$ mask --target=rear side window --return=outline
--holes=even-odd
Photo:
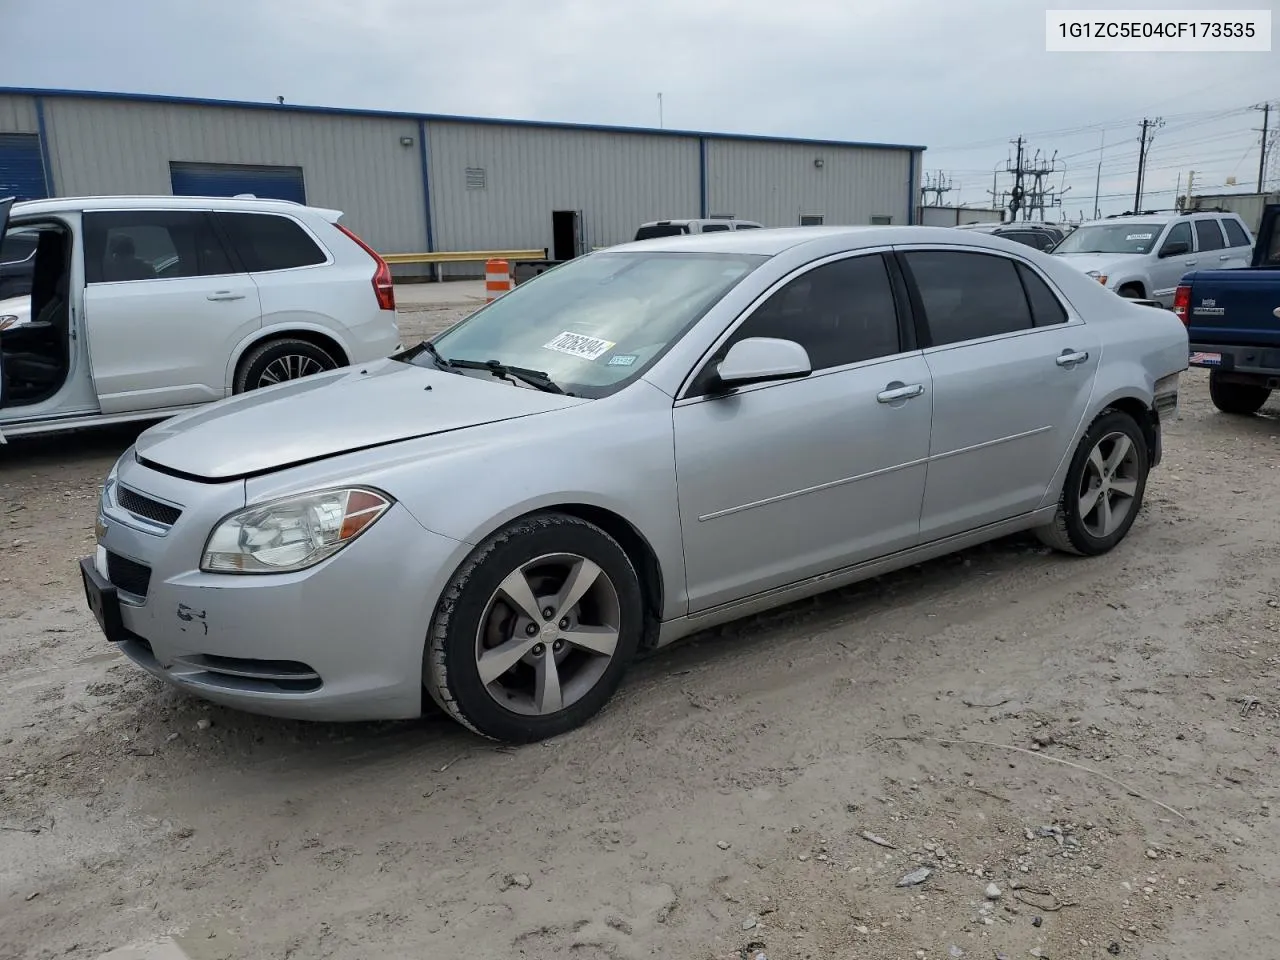
[[[729,231],[730,229],[729,225],[725,224],[707,224],[702,226],[701,231],[702,233],[714,232]]]
[[[328,257],[297,222],[288,217],[272,214],[218,212],[216,216],[248,272],[265,272],[291,269],[325,263]]]
[[[934,345],[942,345],[1009,333],[1032,328],[1033,320],[1027,297],[1013,260],[996,255],[946,251],[913,251],[905,254],[905,259],[917,287]]]
[[[863,255],[821,265],[786,283],[741,324],[726,346],[749,337],[771,337],[794,340],[806,348],[814,371],[900,353],[900,334],[893,291],[884,259],[879,255]]]
[[[1225,218],[1221,221],[1225,229],[1228,240],[1228,245],[1232,247],[1251,247],[1252,245],[1247,233],[1239,221],[1233,218]]]
[[[683,225],[671,224],[646,225],[639,228],[634,239],[638,241],[656,238],[682,235],[688,233],[687,227]]]
[[[85,280],[90,284],[224,275],[237,272],[213,227],[209,213],[201,211],[129,211],[89,212],[84,215]]]
[[[1223,249],[1224,243],[1221,232],[1216,220],[1205,219],[1195,221],[1194,226],[1198,244],[1198,249],[1202,252]]]
[[[1068,319],[1067,312],[1057,297],[1048,286],[1032,269],[1021,263],[1016,263],[1016,270],[1022,282],[1031,311],[1034,325],[1040,327],[1065,323]]]
[[[741,223],[736,226],[736,230],[759,229],[758,225],[752,224]]]

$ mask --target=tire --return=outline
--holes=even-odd
[[[428,693],[449,715],[479,735],[508,743],[531,743],[579,727],[597,713],[614,693],[639,645],[644,625],[644,608],[639,576],[624,549],[602,529],[581,519],[559,513],[541,513],[514,522],[479,545],[452,577],[436,610],[426,644],[423,681]],[[580,600],[546,618],[545,611],[567,583],[574,562],[589,574],[588,562],[599,570]],[[529,588],[523,608],[503,591],[503,584]],[[611,635],[616,639],[609,656],[567,639],[576,636],[603,648]],[[481,659],[488,660],[488,676],[482,676]],[[527,611],[534,599],[542,610]]]
[[[1132,285],[1126,285],[1118,291],[1119,296],[1128,299],[1145,299],[1143,290],[1139,287]]]
[[[294,338],[267,341],[251,349],[241,360],[233,385],[233,392],[237,394],[338,367],[338,360],[326,350],[310,342]]]
[[[1271,395],[1271,389],[1251,384],[1234,383],[1222,381],[1219,371],[1213,369],[1210,373],[1210,396],[1215,407],[1222,412],[1235,415],[1251,415],[1257,413],[1265,404]]]
[[[1083,556],[1097,556],[1110,551],[1126,536],[1140,510],[1149,470],[1149,453],[1141,428],[1129,414],[1111,409],[1102,413],[1093,423],[1080,442],[1069,466],[1055,517],[1051,523],[1035,531],[1043,543],[1062,552]],[[1094,506],[1084,511],[1090,493],[1100,485],[1104,475],[1109,478],[1101,494],[1093,499]],[[1129,445],[1114,466],[1110,461],[1116,453],[1122,437]],[[1116,518],[1116,511],[1122,508],[1124,512]]]

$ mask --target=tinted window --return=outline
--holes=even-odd
[[[773,337],[797,341],[807,349],[814,371],[894,354],[900,351],[898,322],[891,284],[883,258],[876,255],[856,257],[820,266],[790,281],[757,309],[734,333],[729,344],[750,337]]]
[[[758,225],[752,224],[741,223],[736,226],[736,230],[759,229]]]
[[[1025,232],[998,232],[997,236],[1022,244],[1034,247],[1038,247],[1038,238],[1036,234]]]
[[[323,263],[328,259],[324,253],[298,223],[287,217],[269,214],[220,212],[216,214],[247,270],[257,272],[290,269]]]
[[[1199,244],[1198,248],[1200,252],[1216,250],[1224,248],[1224,242],[1216,220],[1198,220],[1194,222],[1195,233]]]
[[[1016,268],[1023,285],[1031,309],[1034,325],[1038,327],[1065,323],[1068,317],[1065,309],[1049,287],[1031,268],[1019,263]]]
[[[918,289],[934,344],[941,345],[1028,329],[1033,325],[1027,299],[1012,260],[994,255],[935,251],[919,251],[906,253],[906,259]]]
[[[1252,247],[1252,243],[1249,238],[1247,233],[1239,221],[1233,218],[1225,218],[1221,221],[1225,229],[1228,240],[1229,246],[1234,247]]]
[[[638,241],[649,239],[686,234],[688,230],[684,225],[660,224],[658,225],[650,225],[639,228],[634,239]]]
[[[138,211],[90,212],[84,216],[85,271],[87,283],[116,282],[222,275],[236,271],[211,225],[209,214],[199,211]]]
[[[705,233],[710,232],[730,231],[729,225],[725,224],[706,224],[701,227],[701,232]]]
[[[1172,243],[1186,243],[1189,251],[1192,249],[1192,236],[1190,223],[1183,221],[1178,223],[1170,230],[1168,235],[1165,240],[1162,248],[1166,247]]]

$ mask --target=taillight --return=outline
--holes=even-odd
[[[350,229],[340,223],[334,225],[349,238],[363,249],[376,262],[376,268],[372,280],[373,289],[380,309],[394,311],[396,307],[395,302],[393,277],[388,264],[366,243]]]
[[[1191,290],[1190,286],[1184,285],[1179,285],[1176,289],[1173,302],[1173,311],[1185,325],[1189,326],[1189,309]]]

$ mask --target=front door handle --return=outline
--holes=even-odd
[[[1192,259],[1190,260],[1184,261],[1184,265],[1190,267],[1194,266],[1198,263],[1198,259]]]
[[[1088,351],[1073,351],[1067,350],[1055,359],[1056,364],[1062,367],[1070,367],[1088,360],[1089,356]]]
[[[888,403],[917,397],[923,394],[925,389],[923,384],[897,385],[890,384],[885,390],[877,394],[877,402],[882,403]]]
[[[233,293],[229,291],[221,291],[208,295],[207,298],[210,301],[230,301],[244,299],[246,295]]]
[[[1220,261],[1226,261],[1230,259],[1230,255],[1220,255],[1219,258]]]

